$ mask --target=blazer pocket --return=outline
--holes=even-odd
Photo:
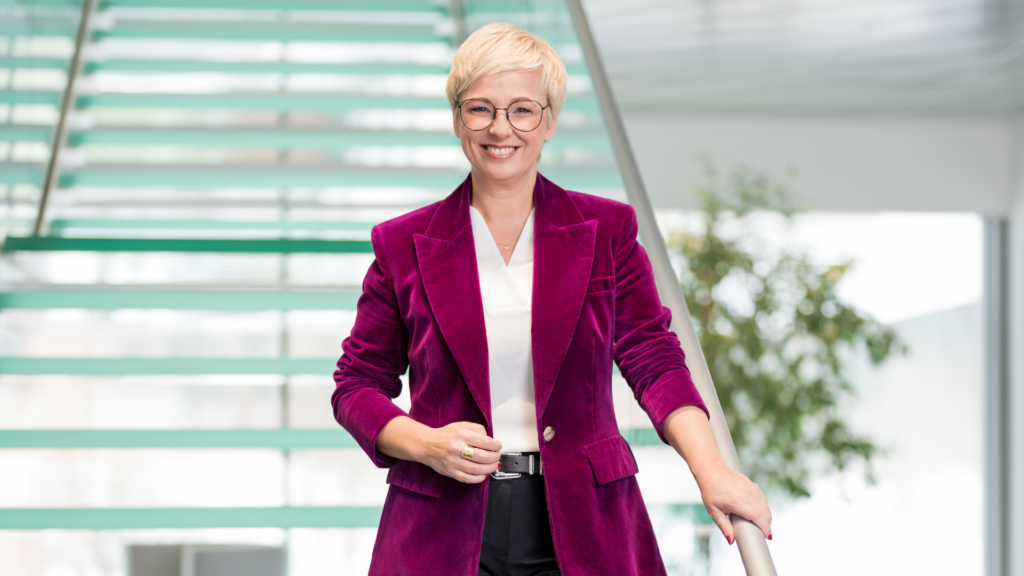
[[[629,445],[623,436],[616,435],[585,445],[583,450],[589,461],[598,484],[603,485],[636,474],[639,470],[634,456]]]
[[[587,294],[612,290],[615,284],[615,276],[607,276],[605,277],[594,278],[588,283]]]
[[[386,483],[414,492],[436,498],[441,498],[444,477],[429,467],[418,462],[404,460],[400,460],[390,468],[386,479]]]

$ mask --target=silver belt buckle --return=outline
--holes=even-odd
[[[502,472],[500,468],[494,472],[490,474],[491,478],[498,480],[512,479],[521,477],[522,473],[508,473]],[[521,456],[523,453],[510,453],[504,453],[512,456]]]

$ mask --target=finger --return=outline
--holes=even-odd
[[[463,428],[486,436],[486,429],[484,425],[478,423],[462,421],[463,422],[457,422],[456,424]]]
[[[497,469],[500,458],[500,453],[490,451],[479,448],[472,448],[472,454],[471,458],[463,457],[462,451],[453,446],[451,452],[445,457],[449,467],[464,469],[461,463],[482,465],[488,468],[487,473]]]
[[[487,477],[487,475],[471,475],[459,470],[453,470],[451,476],[458,481],[469,484],[477,484],[483,482]]]
[[[458,470],[467,474],[474,475],[487,475],[498,469],[497,465],[493,463],[487,464],[480,464],[462,459],[462,460],[451,467],[455,470]]]
[[[761,531],[766,539],[771,539],[770,516],[764,513],[751,511],[749,509],[742,512],[738,510],[733,513],[736,517],[740,518],[753,524]]]
[[[487,434],[485,426],[481,424],[473,422],[460,421],[451,424],[474,435],[475,439],[477,436],[485,438],[490,438]]]
[[[488,436],[484,433],[480,433],[475,431],[468,431],[463,437],[466,442],[471,446],[495,452],[499,452],[501,449],[501,442]]]
[[[772,534],[771,527],[771,513],[765,499],[759,489],[755,494],[751,494],[749,498],[739,506],[733,512],[739,516],[749,521],[758,527],[762,532],[765,538],[770,538]]]
[[[748,520],[748,522],[755,525],[762,533],[764,538],[771,540],[772,536],[770,527],[767,523],[763,523],[759,521]],[[747,520],[744,517],[743,520]]]
[[[727,542],[731,545],[735,538],[734,530],[730,519],[727,515],[717,508],[713,507],[710,508],[706,507],[711,518],[720,529]]]
[[[771,520],[770,511],[769,513],[766,507],[763,512],[757,515],[757,519],[751,521],[762,531],[766,539],[771,539],[772,533],[770,524]]]
[[[499,461],[501,455],[500,452],[492,451],[479,448],[474,448],[473,456],[471,461],[477,463],[490,465]]]

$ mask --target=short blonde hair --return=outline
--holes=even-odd
[[[515,70],[539,71],[552,118],[556,118],[563,105],[567,88],[567,74],[564,64],[548,43],[539,37],[511,24],[493,23],[482,27],[471,34],[456,52],[446,85],[446,93],[454,113],[462,93],[479,78],[486,75]]]

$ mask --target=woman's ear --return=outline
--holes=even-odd
[[[461,140],[461,133],[462,123],[460,122],[457,109],[453,111],[453,131],[455,136]]]
[[[553,118],[546,129],[544,138],[546,142],[551,140],[554,136],[556,132],[557,128],[557,118]]]

